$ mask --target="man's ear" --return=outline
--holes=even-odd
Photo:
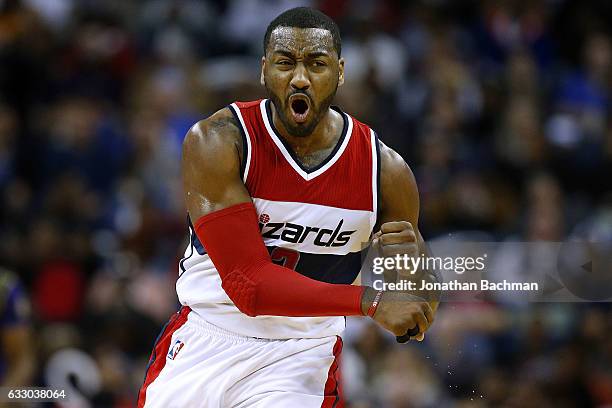
[[[261,67],[260,80],[260,84],[264,86],[265,86],[264,72],[266,61],[265,55],[261,60]]]
[[[338,86],[340,86],[344,84],[344,60],[345,59],[341,58],[339,60],[339,77]]]

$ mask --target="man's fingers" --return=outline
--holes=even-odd
[[[412,229],[412,225],[410,222],[406,221],[394,221],[392,222],[388,222],[381,225],[381,229],[382,233],[388,233],[399,232],[405,229]]]
[[[410,329],[406,330],[399,334],[396,333],[396,337],[398,337],[398,341],[403,342],[405,342],[409,340],[413,337],[418,335],[420,332],[420,328],[416,325]]]
[[[409,230],[404,230],[400,232],[386,233],[380,235],[379,239],[382,243],[384,245],[396,244],[405,243],[416,242],[416,236],[414,232]]]
[[[426,317],[429,324],[429,326],[431,326],[434,320],[434,314],[432,309],[429,303],[423,303],[422,309],[425,316]]]
[[[414,318],[418,325],[419,329],[419,333],[424,333],[429,327],[429,323],[424,314],[422,313],[417,313],[414,317]]]
[[[381,240],[376,241],[380,243],[380,250],[383,251],[382,255],[386,257],[393,257],[396,255],[406,255],[407,248],[406,247],[406,243],[383,244]]]
[[[425,333],[412,333],[409,329],[406,333],[400,336],[396,336],[396,341],[399,343],[405,343],[412,339],[414,339],[418,341],[423,341],[425,336]]]

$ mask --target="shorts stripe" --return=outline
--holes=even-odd
[[[343,344],[341,337],[338,335],[333,350],[334,360],[329,368],[327,382],[326,380],[324,391],[324,399],[321,408],[344,408],[344,403],[341,395],[340,380],[339,357],[342,350]]]
[[[153,350],[146,370],[144,382],[139,392],[137,407],[140,408],[144,407],[146,398],[146,391],[149,385],[157,378],[164,367],[166,362],[166,355],[169,350],[173,334],[184,325],[187,320],[187,316],[191,310],[188,306],[183,306],[180,311],[172,315],[170,319],[163,328],[155,342]]]

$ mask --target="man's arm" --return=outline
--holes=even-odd
[[[379,222],[379,232],[374,236],[382,243],[383,251],[390,255],[401,254],[406,254],[410,256],[430,256],[430,251],[423,238],[418,228],[418,222],[420,207],[419,193],[415,178],[410,168],[400,155],[383,143],[379,142],[381,157],[381,212]],[[414,274],[400,273],[394,278],[412,280],[420,284],[421,280],[432,282],[437,282],[441,281],[438,271],[421,268]],[[438,309],[439,292],[432,292],[414,291],[413,294],[428,300],[434,312]]]
[[[412,172],[401,156],[379,141],[381,156],[381,213],[377,225],[380,229],[373,235],[373,244],[380,247],[382,256],[394,257],[396,254],[417,257],[422,254],[428,257],[429,251],[418,229],[419,201],[418,190],[414,176]],[[398,341],[405,342],[413,335],[418,341],[424,339],[424,334],[433,322],[438,304],[439,293],[416,291],[387,291],[382,294],[381,302],[379,308],[373,317],[378,321],[378,314],[387,312],[393,303],[413,302],[417,303],[427,300],[425,318],[416,319],[416,324],[410,327],[402,333],[398,334]],[[435,271],[429,271],[421,269],[414,274],[406,273],[399,274],[394,270],[385,272],[385,279],[395,281],[399,278],[418,282],[422,280],[435,281],[439,279]],[[364,294],[364,298],[372,299],[377,295],[375,290],[368,288]],[[418,333],[411,332],[418,328]]]

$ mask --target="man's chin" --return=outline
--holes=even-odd
[[[287,125],[286,128],[290,135],[297,137],[306,137],[310,135],[313,131],[315,126],[310,122],[299,123],[291,121],[288,127]]]

